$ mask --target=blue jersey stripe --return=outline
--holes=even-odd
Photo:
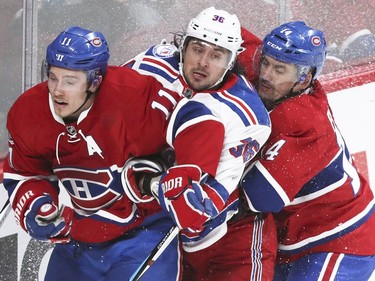
[[[308,195],[317,192],[330,186],[338,182],[343,179],[346,174],[344,173],[343,160],[343,153],[341,152],[329,165],[322,170],[314,177],[307,183],[303,186],[299,192],[295,197],[296,198]]]
[[[241,109],[239,108],[237,104],[225,98],[217,93],[215,94],[214,94],[211,96],[222,103],[226,104],[229,108],[239,116],[242,122],[245,126],[250,126],[251,124],[249,120],[245,115]]]
[[[246,81],[243,77],[239,76],[238,81],[234,86],[226,91],[227,94],[232,96],[233,100],[225,98],[219,91],[217,94],[212,94],[212,97],[225,104],[234,112],[239,116],[245,126],[251,125],[251,120],[247,116],[249,111],[254,118],[261,125],[270,126],[270,121],[268,113],[265,109],[263,103],[260,98],[256,90],[249,86]],[[237,98],[238,102],[234,102]]]
[[[348,223],[348,226],[340,230],[335,231],[331,230],[332,234],[326,234],[321,238],[314,241],[314,237],[310,237],[308,242],[298,247],[298,246],[289,245],[287,250],[283,245],[279,245],[279,251],[288,255],[296,254],[311,248],[322,244],[338,238],[344,236],[344,235],[353,231],[367,221],[374,212],[375,210],[375,205],[371,201],[372,207],[368,212],[362,217],[354,223]],[[344,225],[345,223],[340,224]]]
[[[149,73],[153,73],[153,77],[157,75],[164,78],[165,79],[169,82],[172,83],[178,78],[170,75],[162,69],[158,67],[153,66],[149,64],[146,64],[142,63],[139,67],[141,70],[149,72]]]

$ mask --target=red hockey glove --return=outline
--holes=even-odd
[[[149,158],[132,158],[127,161],[124,168],[121,178],[123,187],[126,194],[131,201],[135,203],[143,203],[152,201],[156,197],[157,199],[159,182],[161,175],[168,169],[167,164],[162,158],[158,157],[151,157]]]
[[[48,194],[34,198],[25,213],[25,226],[26,230],[31,237],[43,241],[49,241],[53,243],[66,243],[70,241],[70,237],[69,235],[72,223],[73,213],[74,213],[73,209],[66,206],[62,206],[60,211]]]
[[[201,171],[199,167],[195,165],[180,165],[171,168],[163,175],[159,189],[159,201],[163,209],[167,211],[178,226],[183,229],[187,229],[188,231],[195,232],[202,230],[204,224],[207,220],[216,216],[218,212],[212,201],[202,187],[206,178],[201,178]]]

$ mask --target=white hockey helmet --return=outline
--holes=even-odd
[[[238,54],[244,50],[241,46],[242,43],[241,28],[240,22],[238,18],[235,14],[231,14],[224,10],[219,10],[212,6],[202,11],[194,18],[190,20],[183,38],[180,51],[182,56],[182,52],[187,38],[191,37],[199,39],[224,48],[231,52],[231,56],[227,68],[228,69],[232,68]]]

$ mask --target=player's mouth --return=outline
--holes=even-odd
[[[258,86],[258,92],[269,92],[274,90],[274,88],[268,81],[263,79],[259,79]]]
[[[193,77],[198,80],[200,80],[204,79],[208,76],[205,72],[199,71],[193,71]]]
[[[265,89],[272,90],[273,88],[273,87],[268,81],[263,79],[259,79],[259,87],[264,87]]]
[[[55,106],[56,106],[60,108],[66,106],[68,103],[62,100],[54,100]]]

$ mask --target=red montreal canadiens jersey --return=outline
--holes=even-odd
[[[166,89],[154,78],[143,76],[133,70],[126,68],[109,66],[92,107],[81,114],[76,123],[66,125],[61,118],[55,115],[46,83],[38,84],[20,96],[10,110],[7,123],[10,136],[9,142],[10,148],[4,167],[4,183],[15,207],[22,195],[31,190],[35,193],[49,193],[57,200],[58,188],[65,188],[76,211],[71,232],[73,239],[88,242],[100,242],[114,239],[142,222],[143,215],[159,210],[156,203],[150,203],[149,208],[142,208],[142,213],[124,194],[120,175],[125,162],[130,157],[155,153],[166,147],[165,134],[169,113],[175,105],[179,95]]]
[[[195,93],[180,100],[172,113],[167,130],[167,140],[170,146],[176,151],[176,164],[194,164],[210,175],[203,188],[221,213],[216,218],[210,221],[203,231],[198,234],[189,232],[182,232],[182,239],[186,251],[196,251],[211,245],[226,233],[226,223],[237,210],[238,202],[238,184],[244,170],[245,164],[253,158],[267,139],[270,133],[270,121],[269,116],[254,87],[242,76],[232,75],[226,82],[224,86],[218,90]],[[131,60],[129,65],[143,74],[152,75],[162,82],[164,86],[183,94],[188,87],[184,80],[179,74],[179,59],[174,55],[177,50],[175,46],[168,44],[161,44],[153,47]]]
[[[344,141],[334,121],[325,93],[317,82],[313,93],[306,93],[286,100],[277,106],[270,114],[273,126],[271,136],[261,153],[261,158],[253,167],[246,172],[242,182],[249,204],[254,211],[269,212],[274,212],[278,227],[279,253],[281,258],[294,260],[303,254],[313,252],[335,252],[362,255],[375,255],[375,239],[374,196],[367,182],[356,170]]]

